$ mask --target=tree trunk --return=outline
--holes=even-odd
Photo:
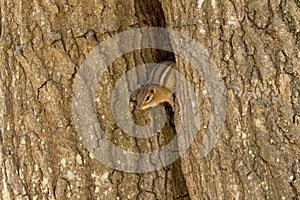
[[[0,188],[2,199],[295,199],[300,198],[300,52],[300,2],[296,0],[261,1],[215,0],[198,1],[184,0],[169,1],[147,0],[118,1],[114,0],[92,1],[57,1],[1,0],[0,45],[0,153],[1,179]],[[107,137],[115,144],[126,150],[134,152],[143,152],[156,150],[167,144],[176,134],[179,125],[176,117],[182,110],[175,113],[175,129],[171,110],[166,125],[157,136],[141,139],[130,136],[117,126],[111,111],[111,94],[119,78],[126,72],[143,63],[156,62],[175,59],[177,64],[177,70],[183,73],[199,96],[200,129],[191,146],[181,157],[171,164],[155,171],[144,173],[131,173],[112,168],[98,161],[82,141],[76,128],[75,117],[72,108],[73,88],[77,76],[86,58],[100,43],[120,32],[141,27],[157,27],[168,28],[183,33],[198,42],[208,52],[210,59],[214,61],[217,70],[221,72],[222,83],[225,87],[226,107],[226,118],[216,144],[204,157],[199,158],[199,149],[205,139],[211,119],[213,99],[204,94],[208,85],[204,75],[195,71],[192,63],[171,52],[157,49],[146,49],[129,52],[116,59],[102,76],[97,86],[94,103],[99,122]],[[148,112],[132,111],[138,125],[149,122]],[[163,38],[175,48],[173,38]],[[157,42],[155,37],[150,37],[150,43]]]

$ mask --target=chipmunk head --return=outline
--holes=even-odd
[[[169,102],[170,94],[172,97],[172,95],[171,91],[163,86],[158,85],[160,84],[156,84],[150,83],[152,84],[147,84],[142,86],[137,93],[136,96],[137,105],[139,109],[143,110],[153,106],[155,106],[163,102]]]

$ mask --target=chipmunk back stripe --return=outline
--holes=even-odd
[[[156,83],[167,87],[172,88],[174,84],[174,77],[172,76],[175,76],[174,71],[170,68],[172,68],[171,65],[176,63],[172,62],[174,61],[166,61],[156,65],[152,70],[150,74],[148,82]]]
[[[161,77],[161,84],[162,84],[168,87],[170,82],[170,76],[174,76],[173,75],[172,71],[173,72],[170,66],[168,67],[167,67]]]
[[[157,72],[156,74],[157,70],[161,69],[158,67],[159,65],[158,63],[157,66],[156,64],[152,70],[151,69],[150,75],[148,81],[148,82],[155,81],[155,77],[157,76]]]

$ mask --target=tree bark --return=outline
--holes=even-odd
[[[194,1],[188,0],[165,1],[153,0],[53,1],[1,0],[0,5],[1,20],[0,25],[0,157],[1,174],[0,188],[2,199],[298,199],[300,191],[300,49],[300,2],[296,0],[259,1],[217,0]],[[142,27],[159,27],[172,29],[185,34],[197,41],[208,53],[222,75],[222,80],[225,86],[226,106],[226,119],[216,146],[203,158],[199,159],[197,156],[210,122],[212,100],[203,95],[207,83],[203,75],[195,72],[189,62],[170,52],[154,49],[146,49],[130,52],[115,60],[101,78],[96,90],[95,105],[98,118],[102,128],[109,139],[126,150],[135,152],[156,150],[170,141],[177,133],[170,118],[161,133],[156,136],[145,139],[137,139],[124,133],[115,123],[111,111],[111,94],[117,81],[124,73],[140,64],[175,59],[177,63],[177,70],[184,74],[199,94],[200,129],[190,149],[172,164],[154,172],[142,173],[129,173],[113,169],[103,164],[93,157],[82,142],[76,130],[72,108],[73,86],[76,75],[84,61],[92,50],[103,41],[122,31]],[[134,115],[138,124],[149,123],[148,113],[136,111]]]

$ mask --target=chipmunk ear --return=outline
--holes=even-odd
[[[148,88],[150,89],[148,91],[152,94],[156,93],[156,88],[152,86]]]

